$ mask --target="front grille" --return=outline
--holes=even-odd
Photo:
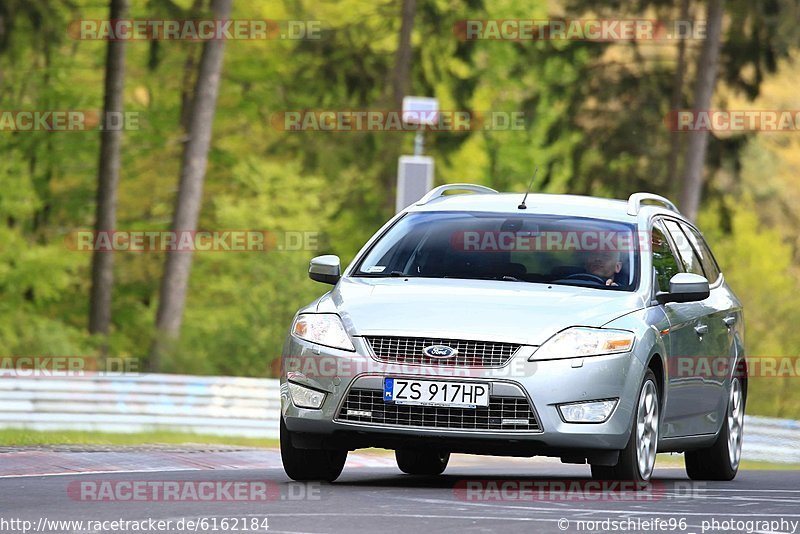
[[[498,367],[504,365],[519,348],[520,344],[480,341],[432,338],[377,336],[367,336],[366,339],[378,361],[389,363],[440,366],[475,367]],[[458,351],[455,357],[443,359],[427,357],[421,350],[432,345],[446,345]]]
[[[526,398],[491,396],[488,407],[467,408],[401,405],[383,402],[382,391],[369,389],[353,388],[349,392],[341,408],[337,420],[368,424],[426,428],[468,430],[511,430],[534,431],[540,430],[538,421]]]

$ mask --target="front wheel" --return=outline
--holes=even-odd
[[[414,475],[426,475],[431,476],[441,474],[446,469],[451,453],[444,452],[403,449],[395,450],[396,461],[398,466],[403,473]]]
[[[648,369],[641,386],[629,440],[625,448],[621,451],[617,465],[612,467],[606,466],[592,465],[591,470],[593,478],[601,480],[622,480],[640,482],[648,482],[652,476],[655,464],[658,444],[660,415],[659,406],[659,394],[654,373]]]
[[[349,451],[345,450],[300,449],[293,446],[291,438],[291,433],[287,428],[282,417],[280,423],[280,446],[282,463],[286,474],[295,481],[323,481],[332,482],[338,478],[342,471]]]
[[[694,480],[711,480],[728,481],[734,479],[739,469],[744,428],[745,394],[741,381],[737,376],[732,379],[725,420],[715,444],[706,449],[685,452],[685,461],[686,471],[689,477]]]

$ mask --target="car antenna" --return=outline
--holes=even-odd
[[[535,171],[530,181],[524,197],[522,201],[518,206],[518,209],[522,210],[527,209],[526,202],[527,197],[531,189],[534,180],[538,172],[538,166],[536,166]]]

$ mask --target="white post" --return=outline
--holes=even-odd
[[[397,187],[396,196],[396,212],[400,211],[423,196],[433,187],[434,177],[434,158],[424,156],[424,130],[426,126],[434,126],[438,124],[439,120],[438,100],[434,98],[408,96],[403,99],[402,119],[405,124],[414,124],[418,126],[415,136],[414,156],[400,156],[398,163]]]
[[[395,210],[397,213],[419,199],[432,189],[433,185],[434,171],[434,161],[432,157],[418,155],[410,156],[405,155],[399,158],[398,167],[397,189]]]

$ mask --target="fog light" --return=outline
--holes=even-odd
[[[617,404],[617,399],[603,400],[559,405],[559,409],[562,417],[567,423],[601,423],[607,420]]]
[[[289,382],[289,389],[292,401],[295,406],[302,408],[309,408],[318,409],[323,405],[326,394],[295,383]]]

